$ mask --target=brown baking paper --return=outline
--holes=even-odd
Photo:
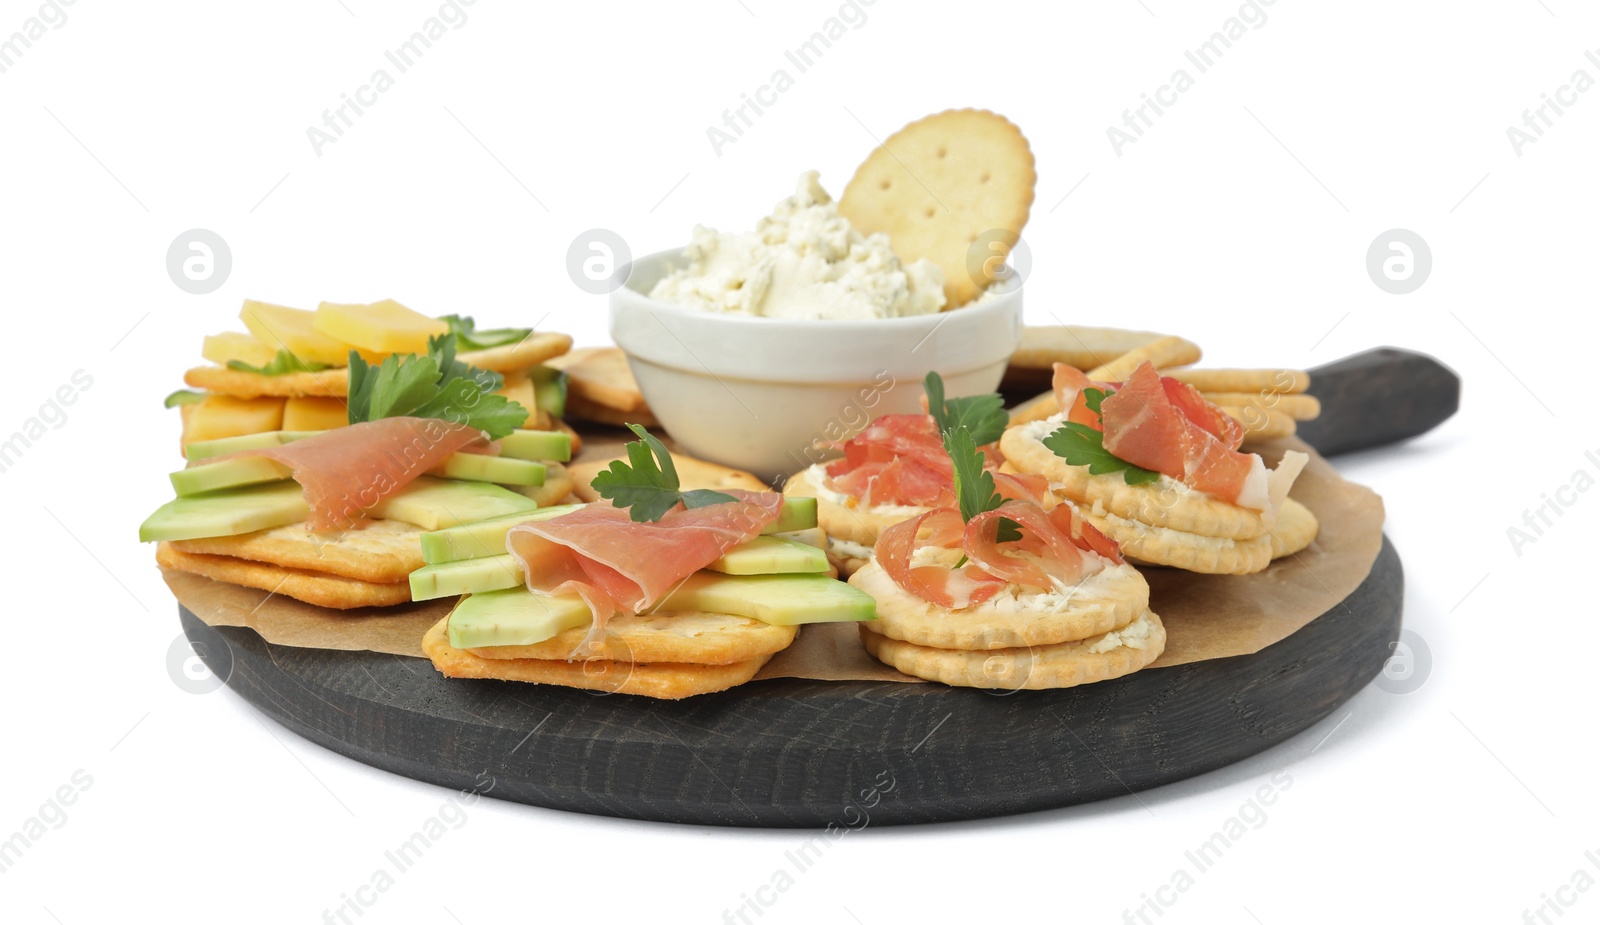
[[[1298,439],[1290,438],[1252,447],[1272,464],[1289,448],[1312,456],[1290,494],[1317,515],[1321,530],[1311,546],[1297,555],[1274,561],[1265,571],[1247,576],[1204,575],[1160,567],[1142,569],[1151,587],[1151,608],[1161,617],[1168,634],[1167,648],[1151,668],[1254,653],[1284,638],[1337,605],[1365,580],[1381,547],[1384,512],[1380,497],[1370,489],[1344,480],[1326,461]],[[272,644],[301,647],[369,651],[421,658],[420,642],[426,630],[450,612],[454,599],[385,608],[333,611],[241,586],[165,569],[164,579],[181,604],[211,626],[248,626]],[[794,644],[771,659],[755,679],[787,677],[835,681],[862,680],[921,682],[874,661],[862,646],[855,624],[819,624],[803,627]]]

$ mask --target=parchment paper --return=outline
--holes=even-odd
[[[1271,464],[1288,448],[1310,453],[1311,459],[1290,494],[1309,508],[1321,522],[1318,536],[1309,548],[1250,576],[1214,576],[1157,567],[1142,569],[1151,587],[1151,608],[1163,619],[1168,635],[1166,650],[1151,668],[1254,653],[1286,637],[1333,608],[1365,580],[1381,547],[1384,513],[1381,498],[1371,490],[1343,479],[1327,462],[1299,440],[1292,438],[1251,447]],[[455,598],[396,607],[335,611],[194,575],[163,569],[164,579],[181,604],[211,626],[246,626],[276,645],[343,650],[364,650],[421,658],[420,642],[426,630],[449,613]],[[855,624],[819,624],[803,627],[794,644],[768,661],[756,679],[788,677],[838,681],[871,680],[924,683],[873,661],[861,644]]]

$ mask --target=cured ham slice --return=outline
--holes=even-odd
[[[656,522],[633,522],[626,510],[597,502],[553,519],[519,524],[507,532],[507,550],[523,563],[529,591],[552,596],[577,593],[589,606],[595,619],[579,651],[597,645],[604,636],[606,623],[612,614],[621,611],[640,613],[652,606],[688,576],[715,561],[732,548],[752,539],[779,517],[783,497],[775,492],[726,491],[737,500],[693,509],[676,507]]]
[[[889,527],[880,537],[874,551],[878,563],[901,588],[932,603],[958,610],[987,600],[1011,584],[1059,592],[1104,568],[1107,563],[1123,563],[1118,545],[1085,521],[1071,502],[1062,502],[1048,513],[1031,501],[1011,500],[963,524],[959,512],[950,508],[938,509]],[[913,556],[919,545],[961,550],[967,561],[957,568],[934,565],[913,566]],[[1007,519],[1020,527],[1020,539],[998,542],[1000,524]]]
[[[284,445],[243,451],[212,459],[212,463],[232,458],[265,457],[290,468],[292,478],[301,484],[310,509],[306,523],[314,531],[347,528],[360,518],[360,512],[386,499],[458,451],[488,452],[490,445],[480,430],[434,418],[390,417],[334,429]]]
[[[1029,501],[1044,504],[1054,504],[1054,498],[1049,489],[1049,479],[1030,473],[1012,473],[990,470],[998,493],[1003,499],[1019,501]]]
[[[1058,590],[1073,585],[1087,575],[1101,570],[1099,557],[1084,555],[1082,549],[1039,506],[1010,500],[994,510],[976,515],[967,525],[962,547],[970,559],[990,575],[1019,585],[1048,590]],[[1011,520],[1021,527],[1021,539],[1003,544],[996,541],[1001,520]]]
[[[954,549],[961,544],[966,528],[958,511],[943,507],[888,527],[879,537],[874,550],[876,561],[901,588],[930,602],[951,609],[961,609],[987,600],[1005,588],[1007,582],[986,573],[976,565],[970,563],[954,569],[941,565],[913,566],[912,560],[915,550],[922,544]],[[918,537],[926,530],[927,535]]]
[[[1105,449],[1122,460],[1172,477],[1191,487],[1243,506],[1264,511],[1273,510],[1267,472],[1259,455],[1237,452],[1244,433],[1240,425],[1186,384],[1162,378],[1149,362],[1140,365],[1101,406]]]
[[[839,445],[846,455],[825,465],[830,488],[854,496],[864,506],[890,505],[941,507],[952,504],[953,468],[931,415],[887,415],[877,419],[857,436]],[[998,492],[1006,499],[1037,500],[1048,495],[1048,480],[1030,474],[998,472],[997,467],[1005,461],[994,447],[986,448],[987,466],[993,474]]]
[[[1056,398],[1058,408],[1066,413],[1066,420],[1101,430],[1100,416],[1088,408],[1082,391],[1092,387],[1107,392],[1115,391],[1119,384],[1092,380],[1081,370],[1063,363],[1056,363],[1053,367],[1052,388]]]
[[[896,505],[929,506],[936,503],[941,492],[949,487],[952,477],[951,465],[931,416],[904,414],[881,416],[853,438],[839,445],[845,456],[826,464],[825,470],[834,489],[854,496],[866,505]]]

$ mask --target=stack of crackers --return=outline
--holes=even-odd
[[[397,521],[373,519],[360,528],[314,533],[300,523],[242,535],[161,542],[157,547],[157,561],[161,566],[292,598],[336,610],[389,606],[411,602],[409,575],[424,565],[420,547],[421,528]]]
[[[1118,542],[1125,554],[1136,561],[1213,574],[1247,574],[1263,570],[1272,560],[1298,552],[1314,541],[1319,525],[1311,511],[1292,498],[1286,499],[1275,517],[1199,493],[1172,490],[1157,483],[1128,486],[1118,474],[1093,475],[1087,466],[1071,466],[1035,439],[1029,439],[1019,425],[1044,421],[1061,410],[1052,391],[1016,407],[1000,447],[1013,469],[1048,477],[1054,490],[1082,507],[1091,524]],[[1245,426],[1245,443],[1292,435],[1296,420],[1311,419],[1321,411],[1316,397],[1306,394],[1311,377],[1301,370],[1187,368],[1202,358],[1199,346],[1180,337],[1103,328],[1064,326],[1028,329],[1007,376],[1013,386],[1038,383],[1058,362],[1088,370],[1089,380],[1119,383],[1143,363],[1152,363],[1162,375],[1190,385]]]
[[[340,343],[311,361],[295,352],[304,343],[293,336],[318,337],[310,328],[312,312],[246,300],[240,314],[248,326],[276,339],[269,339],[232,331],[206,338],[205,353],[215,364],[192,368],[184,374],[185,384],[204,393],[196,401],[180,405],[183,422],[182,447],[200,441],[279,430],[311,431],[343,426],[347,420],[348,373]],[[503,394],[531,410],[526,428],[547,430],[561,427],[561,422],[538,408],[531,373],[541,364],[567,353],[573,341],[565,334],[535,331],[516,343],[458,354],[460,362],[504,376]],[[229,360],[242,360],[258,367],[281,351],[319,365],[326,363],[332,368],[271,374],[230,367]],[[385,353],[359,350],[369,362],[381,361]],[[290,323],[304,328],[294,333],[284,328]]]
[[[622,427],[630,423],[652,428],[659,427],[659,423],[646,404],[623,351],[617,347],[580,347],[547,361],[546,365],[564,371],[567,377],[566,416],[571,419]]]
[[[1144,578],[1128,564],[1112,567],[1052,612],[986,603],[957,611],[944,610],[901,588],[874,561],[851,577],[851,584],[871,594],[878,602],[878,620],[860,624],[861,639],[871,656],[903,673],[954,686],[1007,690],[1063,688],[1121,677],[1151,664],[1165,648],[1166,632],[1158,616],[1149,609],[1149,588]]]
[[[1151,362],[1161,374],[1191,385],[1244,426],[1247,443],[1294,435],[1297,421],[1315,419],[1320,413],[1320,401],[1308,393],[1311,378],[1305,371],[1290,369],[1199,369],[1190,367],[1201,360],[1201,347],[1183,338],[1158,333],[1089,326],[1028,326],[1000,385],[1007,393],[1044,393],[1015,407],[1012,414],[1013,425],[1044,419],[1060,411],[1050,389],[1053,364],[1063,363],[1088,372],[1088,378],[1098,381],[1121,381],[1143,362]]]
[[[182,405],[183,447],[201,441],[276,431],[319,431],[347,425],[348,368],[335,364],[353,345],[319,342],[310,327],[312,312],[246,301],[240,316],[253,333],[227,333],[206,338],[204,354],[216,363],[187,370],[185,383],[204,392],[198,401]],[[239,535],[167,541],[157,545],[157,562],[164,567],[258,589],[339,610],[400,604],[411,601],[409,575],[425,564],[419,547],[422,528],[398,521],[374,518],[347,529],[313,532],[300,523]],[[458,354],[457,359],[473,367],[501,374],[505,382],[499,392],[531,410],[526,429],[563,430],[572,435],[574,450],[580,445],[575,432],[540,408],[535,396],[534,372],[543,364],[568,352],[572,338],[562,333],[534,332],[514,343]],[[229,367],[230,358],[261,366],[282,350],[292,354],[307,342],[322,347],[313,361],[331,368],[273,374]],[[574,482],[563,465],[549,461],[543,485],[510,487],[543,507],[569,500]],[[356,346],[368,363],[382,362],[385,352]],[[408,317],[402,306],[385,304],[390,316]]]

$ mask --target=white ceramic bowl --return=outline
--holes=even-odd
[[[771,482],[837,453],[814,447],[816,443],[848,439],[876,415],[921,412],[922,381],[929,369],[941,373],[950,397],[994,391],[1021,337],[1023,324],[1021,282],[982,302],[934,315],[851,321],[788,320],[701,311],[647,297],[657,280],[685,262],[679,249],[641,257],[621,272],[627,282],[610,296],[610,334],[627,355],[648,406],[680,447],[690,455],[750,471]]]

